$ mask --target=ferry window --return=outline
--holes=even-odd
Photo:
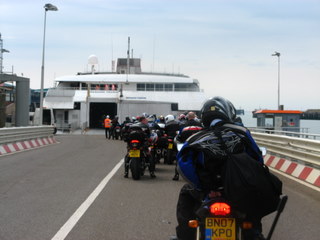
[[[149,91],[154,91],[154,84],[146,84],[146,90]]]
[[[158,91],[163,91],[164,89],[164,85],[162,84],[156,84],[155,86],[155,90]]]
[[[117,89],[117,85],[116,84],[112,84],[111,86],[111,90],[116,91]]]
[[[74,109],[76,110],[80,110],[80,102],[74,102]]]
[[[183,83],[176,83],[175,86],[175,91],[186,91],[186,90],[188,87],[188,85]]]
[[[178,103],[171,103],[171,111],[178,111]]]
[[[192,88],[193,91],[199,91],[199,86],[197,84],[193,84],[189,87]]]
[[[165,91],[173,91],[173,84],[165,84]]]
[[[137,91],[145,91],[145,84],[138,83],[137,86]]]
[[[72,89],[78,89],[79,87],[79,83],[71,83],[70,86]]]

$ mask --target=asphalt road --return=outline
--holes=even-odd
[[[161,164],[157,166],[157,179],[151,179],[147,173],[141,180],[137,181],[123,178],[123,166],[121,160],[125,154],[125,144],[120,141],[106,140],[103,135],[72,135],[56,137],[60,143],[33,150],[0,157],[0,240],[44,240],[48,239],[87,240],[109,239],[126,240],[169,239],[169,235],[174,235],[176,226],[175,209],[179,191],[184,182],[181,180],[177,182],[172,181],[173,167]],[[307,187],[288,179],[281,177],[284,183],[284,193],[289,196],[289,201],[276,229],[273,238],[282,240],[305,239],[314,240],[319,239],[318,235],[320,223],[320,193]],[[263,220],[265,232],[269,229],[273,214]]]

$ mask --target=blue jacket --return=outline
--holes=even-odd
[[[205,168],[205,157],[217,162],[223,162],[227,156],[227,152],[242,151],[240,152],[246,151],[250,156],[263,164],[263,158],[260,149],[252,137],[249,130],[242,126],[236,124],[226,123],[219,119],[215,119],[211,124],[209,128],[201,131],[195,134],[186,141],[177,155],[178,163],[178,169],[180,173],[187,181],[195,186],[198,190],[202,190],[203,187],[200,181],[199,174],[200,169]],[[222,135],[220,139],[217,135],[217,131],[222,131]],[[220,143],[222,138],[224,143]]]

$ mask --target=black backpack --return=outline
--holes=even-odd
[[[280,196],[282,193],[282,183],[276,176],[269,172],[268,166],[262,164],[254,159],[245,152],[237,154],[229,154],[225,164],[224,181],[224,191],[226,198],[230,201],[233,206],[239,210],[249,214],[262,217],[276,211],[278,205],[280,200]]]
[[[224,193],[227,200],[237,209],[242,212],[252,215],[262,217],[276,210],[282,193],[282,182],[276,176],[269,172],[268,167],[257,160],[257,151],[251,148],[251,141],[245,133],[246,129],[237,125],[229,124],[225,124],[212,129],[202,131],[192,136],[188,141],[193,151],[203,153],[205,161],[205,168],[201,166],[197,166],[197,173],[201,181],[207,185],[216,186],[216,183],[208,183],[217,180],[213,177],[218,174],[222,174],[222,182],[220,183],[224,189]],[[231,147],[228,141],[239,142]],[[210,138],[213,139],[210,143],[205,140]],[[249,156],[248,152],[255,153]],[[216,150],[221,148],[221,152]],[[215,136],[218,141],[214,140]]]
[[[280,196],[282,193],[282,182],[274,175],[269,171],[268,167],[249,155],[247,151],[244,151],[240,153],[233,153],[229,151],[221,135],[221,131],[218,129],[214,131],[222,143],[223,148],[226,150],[227,156],[224,166],[223,175],[224,182],[223,180],[224,193],[227,198],[235,208],[248,214],[262,217],[274,212],[277,208],[280,201]],[[246,142],[246,148],[250,148],[249,140],[248,142],[244,137],[244,142]]]

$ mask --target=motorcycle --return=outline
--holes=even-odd
[[[253,223],[246,219],[246,214],[238,211],[224,198],[222,197],[221,192],[212,192],[213,197],[209,197],[205,200],[203,202],[200,208],[196,211],[197,219],[191,220],[189,222],[189,227],[196,228],[196,240],[254,240],[254,234]],[[280,200],[275,218],[269,232],[267,239],[262,237],[258,239],[263,239],[270,240],[278,220],[285,206],[288,197],[285,195],[283,195]]]
[[[159,138],[158,131],[154,130],[152,130],[150,140],[150,144],[151,154],[156,163],[159,163],[162,156],[162,151],[160,147],[158,145]]]
[[[156,163],[160,163],[161,158],[162,158],[165,156],[164,149],[168,148],[167,147],[167,137],[163,132],[162,130],[154,130],[154,131],[157,136],[156,140],[152,143],[152,155]]]
[[[115,125],[114,132],[114,137],[117,141],[119,138],[119,136],[122,141],[121,131],[121,127],[122,126],[118,125],[116,127]]]
[[[125,165],[126,163],[126,169],[130,169],[132,176],[133,180],[139,180],[144,174],[147,167],[150,169],[150,168],[154,169],[154,162],[150,153],[150,149],[146,146],[146,142],[145,137],[142,132],[138,132],[134,131],[130,133],[128,141],[128,147],[127,145],[128,152],[126,156]]]
[[[174,140],[175,138],[175,136],[167,136],[167,145],[165,157],[164,162],[171,165],[176,160],[176,156],[178,152],[177,147]]]

